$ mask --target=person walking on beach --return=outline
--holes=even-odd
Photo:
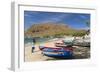
[[[33,40],[32,51],[33,54],[34,52],[36,42],[35,38],[31,39]]]

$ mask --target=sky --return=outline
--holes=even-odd
[[[59,23],[57,24],[61,23],[67,25],[72,28],[77,29],[86,29],[90,27],[88,26],[87,26],[86,22],[89,21],[90,21],[90,14],[78,13],[66,13],[62,12],[64,13],[58,12],[47,12],[33,11],[24,11],[24,26],[25,30],[26,30],[31,27],[31,26],[35,24],[48,23]]]

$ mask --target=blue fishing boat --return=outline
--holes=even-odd
[[[42,47],[44,46],[40,47],[42,51],[42,54],[49,57],[62,58],[72,58],[73,56],[73,48],[72,47],[62,48],[58,47],[60,48],[48,47]]]

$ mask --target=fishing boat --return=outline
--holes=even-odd
[[[64,40],[63,38],[61,42],[56,42],[55,45],[57,47],[69,47],[73,46],[73,44],[74,38],[65,38]]]
[[[61,41],[67,46],[72,46],[73,45],[73,41],[75,40],[67,40],[69,39],[65,40],[67,39]]]
[[[57,48],[51,47],[42,47],[44,46],[40,47],[42,51],[42,54],[49,57],[62,58],[72,58],[73,56],[73,47],[68,47],[64,48],[58,47]]]
[[[67,47],[70,46],[65,44],[65,43],[55,43],[55,46],[58,47]]]
[[[90,35],[85,35],[83,39],[78,39],[74,40],[74,41],[73,45],[78,46],[86,47],[90,47]]]
[[[75,40],[73,45],[76,46],[89,47],[90,47],[90,42],[86,40]]]

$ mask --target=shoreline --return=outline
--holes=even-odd
[[[30,61],[44,61],[48,59],[54,59],[50,57],[44,56],[41,54],[42,52],[39,48],[40,44],[35,44],[35,46],[34,53],[31,52],[32,48],[32,45],[29,45],[24,47],[25,49],[25,62]],[[41,44],[44,46],[45,46],[52,47],[50,46],[54,47],[55,45],[53,44],[57,41],[48,41],[44,43]]]
[[[27,62],[38,61],[42,61],[55,60],[59,60],[57,59],[51,57],[43,56],[45,55],[41,54],[42,52],[39,48],[40,45],[50,47],[55,47],[54,43],[57,42],[61,42],[62,40],[63,39],[59,39],[57,40],[50,40],[41,44],[35,44],[35,46],[34,53],[30,52],[32,51],[32,45],[31,44],[24,47],[25,49],[25,59],[24,57],[26,63]],[[75,47],[73,51],[75,58],[75,59],[79,59],[90,58],[90,48],[85,47],[81,47],[73,46]],[[58,59],[60,60],[62,59]],[[74,61],[74,58],[73,59]],[[66,60],[66,59],[65,58],[65,60]]]

